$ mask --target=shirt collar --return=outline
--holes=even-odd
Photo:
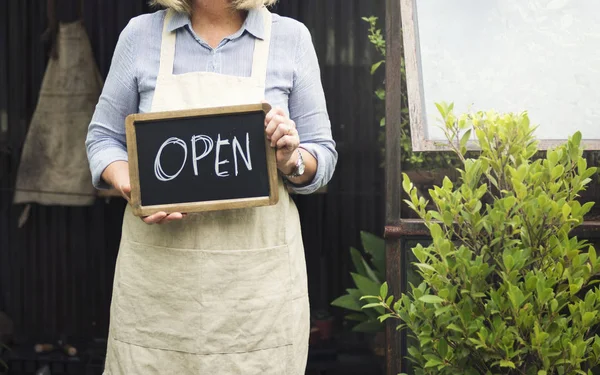
[[[238,32],[231,36],[232,40],[242,35],[244,31],[247,31],[255,37],[259,39],[265,39],[264,17],[261,8],[250,10],[242,27]],[[171,19],[167,28],[169,33],[182,27],[187,26],[191,29],[191,24],[189,16],[185,13],[176,12]]]

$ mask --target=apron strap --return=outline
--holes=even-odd
[[[252,73],[252,77],[262,84],[266,83],[267,69],[269,56],[272,26],[272,14],[265,6],[261,9],[264,19],[264,30],[265,38],[262,40],[256,38],[253,60]]]
[[[174,11],[170,9],[166,13],[163,28],[161,48],[160,57],[160,65],[159,70],[158,77],[169,76],[173,74],[173,70],[175,54],[176,40],[176,31],[169,32],[168,27],[171,20],[174,15]]]

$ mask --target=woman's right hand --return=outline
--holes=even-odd
[[[129,202],[131,198],[131,189],[129,173],[129,166],[127,161],[117,161],[110,164],[104,171],[101,178],[107,183],[112,186]],[[159,212],[141,219],[147,224],[161,224],[182,219],[187,215],[177,212],[168,214],[165,212]]]

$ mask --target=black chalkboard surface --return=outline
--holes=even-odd
[[[251,105],[129,115],[126,121],[127,141],[132,191],[131,202],[135,216],[146,216],[156,212],[196,212],[272,205],[278,202],[277,172],[274,149],[270,147],[264,132],[264,119],[271,106],[267,104]]]

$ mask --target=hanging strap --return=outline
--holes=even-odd
[[[57,38],[59,29],[59,23],[58,19],[57,12],[56,0],[47,0],[47,15],[48,27],[42,35],[42,40],[51,46],[50,54],[53,59],[58,59],[58,51],[56,43]],[[78,17],[82,23],[83,22],[84,16],[84,0],[79,0],[78,13]]]
[[[84,0],[79,0],[79,3],[78,12],[79,19],[83,24],[84,20]]]
[[[56,0],[47,0],[47,16],[48,26],[42,35],[43,42],[50,45],[50,56],[54,59],[58,59],[58,53],[56,44],[56,40],[58,32],[58,20],[56,14]]]

